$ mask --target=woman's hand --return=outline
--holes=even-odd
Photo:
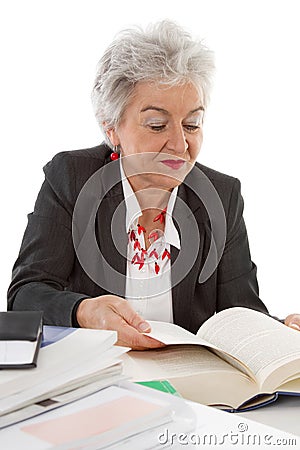
[[[118,338],[117,345],[130,347],[135,350],[143,350],[164,347],[163,343],[141,333],[152,331],[150,325],[132,309],[128,302],[120,297],[112,295],[105,295],[94,298],[85,299],[81,302],[77,310],[77,320],[80,326],[84,328],[89,328],[110,330],[114,330],[118,332]]]
[[[288,326],[296,330],[300,331],[300,314],[291,314],[287,316],[284,323]]]

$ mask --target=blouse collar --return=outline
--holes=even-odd
[[[124,172],[121,160],[123,158],[120,158],[120,170],[123,190],[126,208],[126,232],[128,233],[132,225],[137,225],[138,219],[142,214],[139,203],[133,190]],[[175,247],[180,250],[181,247],[179,235],[173,221],[172,215],[178,191],[178,185],[172,191],[168,202],[167,209],[165,217],[165,227],[164,234],[165,242]]]

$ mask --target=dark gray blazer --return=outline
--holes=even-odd
[[[74,312],[80,301],[85,298],[114,293],[114,281],[112,280],[110,289],[101,287],[89,277],[83,269],[74,250],[72,235],[72,217],[75,203],[83,186],[98,169],[108,164],[114,164],[114,173],[119,174],[119,165],[109,161],[111,150],[104,144],[93,148],[59,153],[44,167],[45,179],[38,196],[33,213],[28,215],[28,222],[18,258],[13,269],[12,281],[8,291],[8,309],[21,310],[43,310],[46,324],[66,326],[74,325]],[[185,184],[180,185],[174,210],[182,211],[180,198],[190,208],[200,235],[200,243],[195,242],[196,256],[193,264],[185,278],[173,287],[172,291],[174,322],[195,333],[202,323],[216,312],[233,306],[243,306],[267,313],[266,307],[259,298],[255,264],[251,260],[246,229],[242,215],[243,211],[243,202],[240,191],[240,183],[237,179],[220,173],[197,163],[186,179],[188,185],[199,187],[200,192],[207,189],[207,180],[212,183],[220,198],[225,214],[227,226],[225,247],[217,267],[205,282],[199,283],[199,275],[203,269],[213,241],[218,253],[218,237],[212,234],[212,223],[215,217],[209,217],[208,209],[214,210],[214,205],[206,205],[192,189]],[[120,274],[126,274],[126,259],[120,255],[111,238],[111,219],[116,209],[124,199],[120,180],[105,196],[96,214],[95,221],[95,232],[98,245],[107,262]],[[191,241],[185,238],[189,225],[187,214],[183,213],[183,224],[176,224],[181,238],[181,251],[171,246],[172,280],[174,263],[177,259],[191,250],[195,250]],[[125,215],[120,214],[124,219],[119,222],[120,235],[124,234],[124,243],[126,243]],[[118,287],[120,293],[125,294],[125,284]],[[95,270],[104,270],[97,262],[98,266]],[[185,261],[181,257],[178,267]]]

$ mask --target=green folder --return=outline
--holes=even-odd
[[[182,397],[181,396],[172,385],[169,381],[165,380],[152,380],[154,381],[140,382],[136,382],[136,384],[138,384],[155,389],[164,392],[180,397]]]

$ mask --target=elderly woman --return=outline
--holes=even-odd
[[[267,313],[267,309],[259,298],[255,266],[251,260],[243,216],[243,205],[239,180],[196,163],[203,141],[203,121],[208,102],[214,63],[210,51],[175,24],[165,21],[143,30],[137,29],[124,31],[113,41],[100,60],[92,96],[97,119],[105,135],[106,142],[93,148],[59,153],[44,167],[45,179],[37,199],[33,213],[29,217],[19,256],[13,270],[13,277],[8,296],[8,309],[23,310],[36,309],[44,311],[45,324],[118,330],[119,344],[141,349],[160,347],[161,343],[143,334],[151,329],[146,320],[159,320],[176,323],[193,332],[214,313],[229,307],[242,306]],[[300,316],[293,314],[284,322],[299,329]]]

